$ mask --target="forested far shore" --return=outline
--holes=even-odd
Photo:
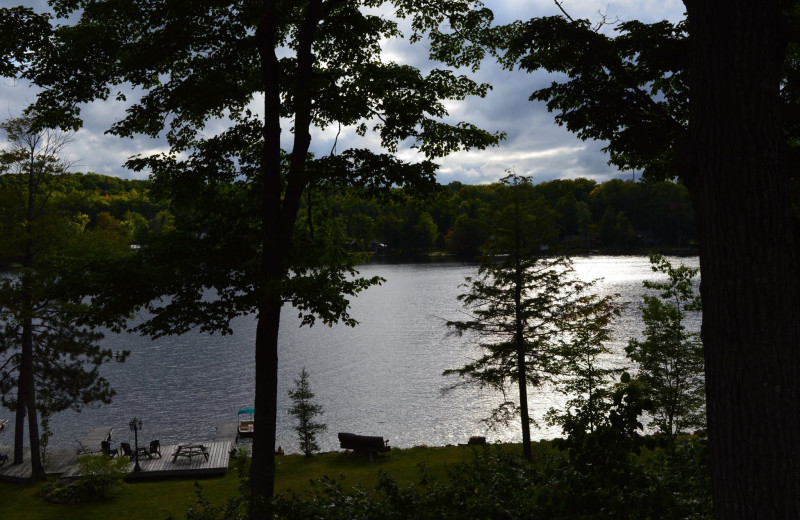
[[[560,252],[581,253],[591,251],[610,253],[659,249],[664,251],[694,250],[697,244],[694,218],[687,190],[683,184],[669,181],[647,182],[614,179],[601,183],[584,178],[540,182],[530,187],[536,203],[533,218],[545,222],[550,231],[547,247]],[[346,249],[400,256],[439,252],[468,257],[479,254],[481,246],[493,236],[492,223],[502,207],[503,184],[469,185],[454,181],[423,198],[397,188],[392,197],[376,197],[355,188],[337,189],[315,194],[315,205],[322,199],[341,225]],[[149,234],[158,234],[174,228],[176,218],[167,199],[155,193],[152,181],[127,179],[94,173],[68,173],[53,177],[46,189],[88,229],[100,229],[124,235],[133,244],[143,243]],[[11,174],[0,176],[0,189],[19,180]],[[2,258],[0,268],[7,268],[16,261],[12,258]]]

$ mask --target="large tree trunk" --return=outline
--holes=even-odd
[[[24,435],[25,413],[26,407],[25,405],[23,372],[20,370],[18,375],[17,402],[15,413],[14,459],[13,464],[17,465],[24,463]]]
[[[30,317],[26,317],[23,329],[23,340],[20,371],[25,375],[22,379],[24,387],[24,404],[19,402],[17,406],[24,406],[27,410],[30,451],[31,477],[34,480],[42,480],[45,476],[41,461],[38,416],[35,401],[35,392],[33,362],[33,332],[32,321]]]
[[[256,347],[256,388],[255,409],[256,431],[254,439],[251,472],[251,491],[255,499],[266,501],[272,498],[274,492],[275,472],[275,451],[278,375],[278,335],[283,294],[281,286],[286,267],[285,259],[289,251],[302,193],[307,184],[305,167],[310,141],[309,129],[312,111],[311,90],[314,57],[311,49],[317,23],[321,16],[321,0],[311,0],[298,36],[298,79],[295,94],[294,142],[288,172],[282,182],[283,166],[280,153],[281,115],[280,78],[282,74],[276,52],[278,19],[275,2],[266,2],[263,16],[256,33],[261,69],[261,79],[265,94],[263,135],[264,141],[261,162],[262,174],[261,227],[262,231],[261,274],[258,288],[259,312]],[[250,513],[251,518],[261,518],[264,512],[257,509]]]
[[[256,370],[255,401],[255,427],[250,477],[251,481],[251,492],[255,500],[252,516],[259,519],[265,514],[266,502],[273,496],[275,479],[275,454],[278,372],[278,335],[280,316],[280,304],[277,308],[266,309],[258,319],[257,327],[255,356]]]
[[[527,387],[527,374],[524,329],[525,323],[522,315],[523,269],[521,265],[521,257],[522,253],[520,249],[522,240],[520,230],[519,208],[515,205],[515,239],[514,246],[516,277],[514,300],[515,308],[515,338],[517,361],[517,378],[520,403],[520,413],[522,432],[523,458],[530,463],[533,459],[532,454],[530,428],[530,420]]]
[[[20,416],[19,409],[24,408],[27,413],[30,451],[31,476],[33,480],[40,480],[44,478],[44,472],[41,462],[38,416],[36,408],[35,389],[35,380],[33,364],[33,352],[34,348],[33,333],[33,320],[32,271],[34,263],[33,241],[31,237],[33,222],[35,215],[34,205],[35,201],[35,151],[32,147],[30,151],[30,165],[28,173],[27,213],[26,230],[27,235],[25,255],[23,265],[25,269],[21,277],[22,289],[22,342],[20,355],[19,380],[21,388],[17,396],[23,399],[17,402],[17,420]],[[15,450],[15,462],[17,453],[21,451],[21,443],[19,438]],[[17,433],[22,430],[18,422],[16,429]]]
[[[525,361],[525,355],[524,348],[518,347],[517,351],[518,377],[517,375],[520,400],[520,414],[522,430],[523,456],[525,460],[530,462],[533,460],[532,455],[530,427],[530,420],[528,403],[527,384]]]
[[[782,141],[778,92],[784,43],[778,1],[686,1],[693,54],[690,67],[691,105],[687,153],[688,181],[694,204],[701,247],[703,316],[702,335],[705,348],[708,416],[715,518],[740,518],[799,519],[800,515],[800,415],[798,407],[798,362],[800,358],[800,314],[798,274],[791,215],[786,197],[788,185],[781,156]]]

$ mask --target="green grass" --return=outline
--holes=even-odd
[[[126,486],[120,495],[107,501],[73,505],[55,505],[47,502],[37,495],[42,484],[20,485],[0,482],[0,493],[3,511],[12,512],[15,520],[164,520],[171,517],[176,520],[184,518],[187,509],[195,500],[195,481],[203,486],[205,497],[213,504],[222,504],[238,490],[240,480],[232,463],[226,476],[200,479],[172,479],[131,483]],[[365,457],[335,453],[322,454],[307,458],[301,455],[289,455],[276,458],[276,493],[284,493],[290,490],[301,495],[308,489],[310,481],[326,476],[340,480],[346,489],[359,484],[371,486],[376,483],[379,469],[392,476],[402,485],[419,480],[419,464],[425,464],[431,477],[444,478],[448,467],[471,459],[474,453],[472,448],[461,446],[450,447],[395,449],[370,461]],[[506,451],[521,451],[521,446],[505,446]]]

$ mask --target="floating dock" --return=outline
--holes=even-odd
[[[238,427],[237,422],[222,422],[217,425],[217,427],[214,438],[214,442],[230,442],[233,444],[237,443]]]

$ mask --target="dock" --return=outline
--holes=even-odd
[[[0,465],[0,481],[19,483],[28,483],[31,478],[30,447],[24,448],[23,457],[23,463],[18,465],[12,464],[14,455],[13,452],[13,446],[0,445],[0,453],[7,454],[10,460]],[[77,457],[76,450],[52,450],[48,449],[44,468],[46,473],[57,475],[62,474],[74,468],[77,469]]]
[[[101,452],[102,442],[109,442],[112,438],[113,428],[109,427],[99,427],[95,428],[92,428],[79,444],[80,447],[90,453]]]
[[[109,427],[99,427],[97,428],[92,428],[84,438],[82,442],[85,446],[100,450],[101,442],[106,441],[110,441],[112,438],[113,428]]]
[[[206,461],[203,456],[196,456],[191,459],[181,458],[174,462],[172,455],[177,449],[178,444],[161,446],[162,457],[149,459],[145,456],[139,456],[140,472],[134,472],[135,462],[130,460],[126,480],[153,479],[171,477],[180,477],[222,475],[227,472],[231,448],[231,442],[205,442],[199,443],[206,447],[210,458]],[[48,475],[60,475],[63,479],[78,478],[78,456],[75,450],[48,450],[45,471]],[[31,480],[30,449],[25,447],[24,462],[19,465],[13,465],[13,447],[0,446],[0,453],[9,453],[10,461],[0,465],[0,481],[19,483],[27,483]],[[105,456],[100,454],[90,456]]]
[[[214,442],[230,442],[234,445],[237,441],[238,431],[238,426],[237,422],[221,422],[218,423],[214,438]]]
[[[127,480],[152,479],[170,477],[185,477],[207,475],[221,475],[226,473],[231,455],[235,450],[237,435],[237,422],[222,422],[218,424],[213,441],[190,441],[160,446],[161,457],[150,458],[140,455],[139,462],[141,471],[134,472],[135,461],[129,463]],[[78,458],[80,449],[62,450],[48,449],[44,471],[49,475],[59,475],[63,478],[78,478]],[[18,465],[12,464],[14,446],[0,445],[0,454],[7,454],[10,460],[0,465],[0,481],[26,483],[31,480],[30,449],[26,447],[24,451],[24,462]],[[100,453],[101,442],[110,440],[113,432],[112,427],[97,427],[90,430],[79,444],[96,456],[105,456]],[[204,456],[180,457],[173,462],[173,456],[179,445],[186,444],[202,444],[208,452],[208,461]]]
[[[203,456],[197,456],[189,460],[181,458],[174,462],[172,455],[177,449],[178,445],[161,445],[161,458],[148,458],[144,456],[139,457],[140,472],[134,471],[135,461],[130,461],[128,468],[129,473],[125,480],[149,479],[170,477],[210,475],[222,475],[227,472],[231,442],[207,442],[192,442],[180,444],[203,444],[207,449],[209,456],[207,462]],[[62,478],[79,478],[77,466],[62,474]]]

